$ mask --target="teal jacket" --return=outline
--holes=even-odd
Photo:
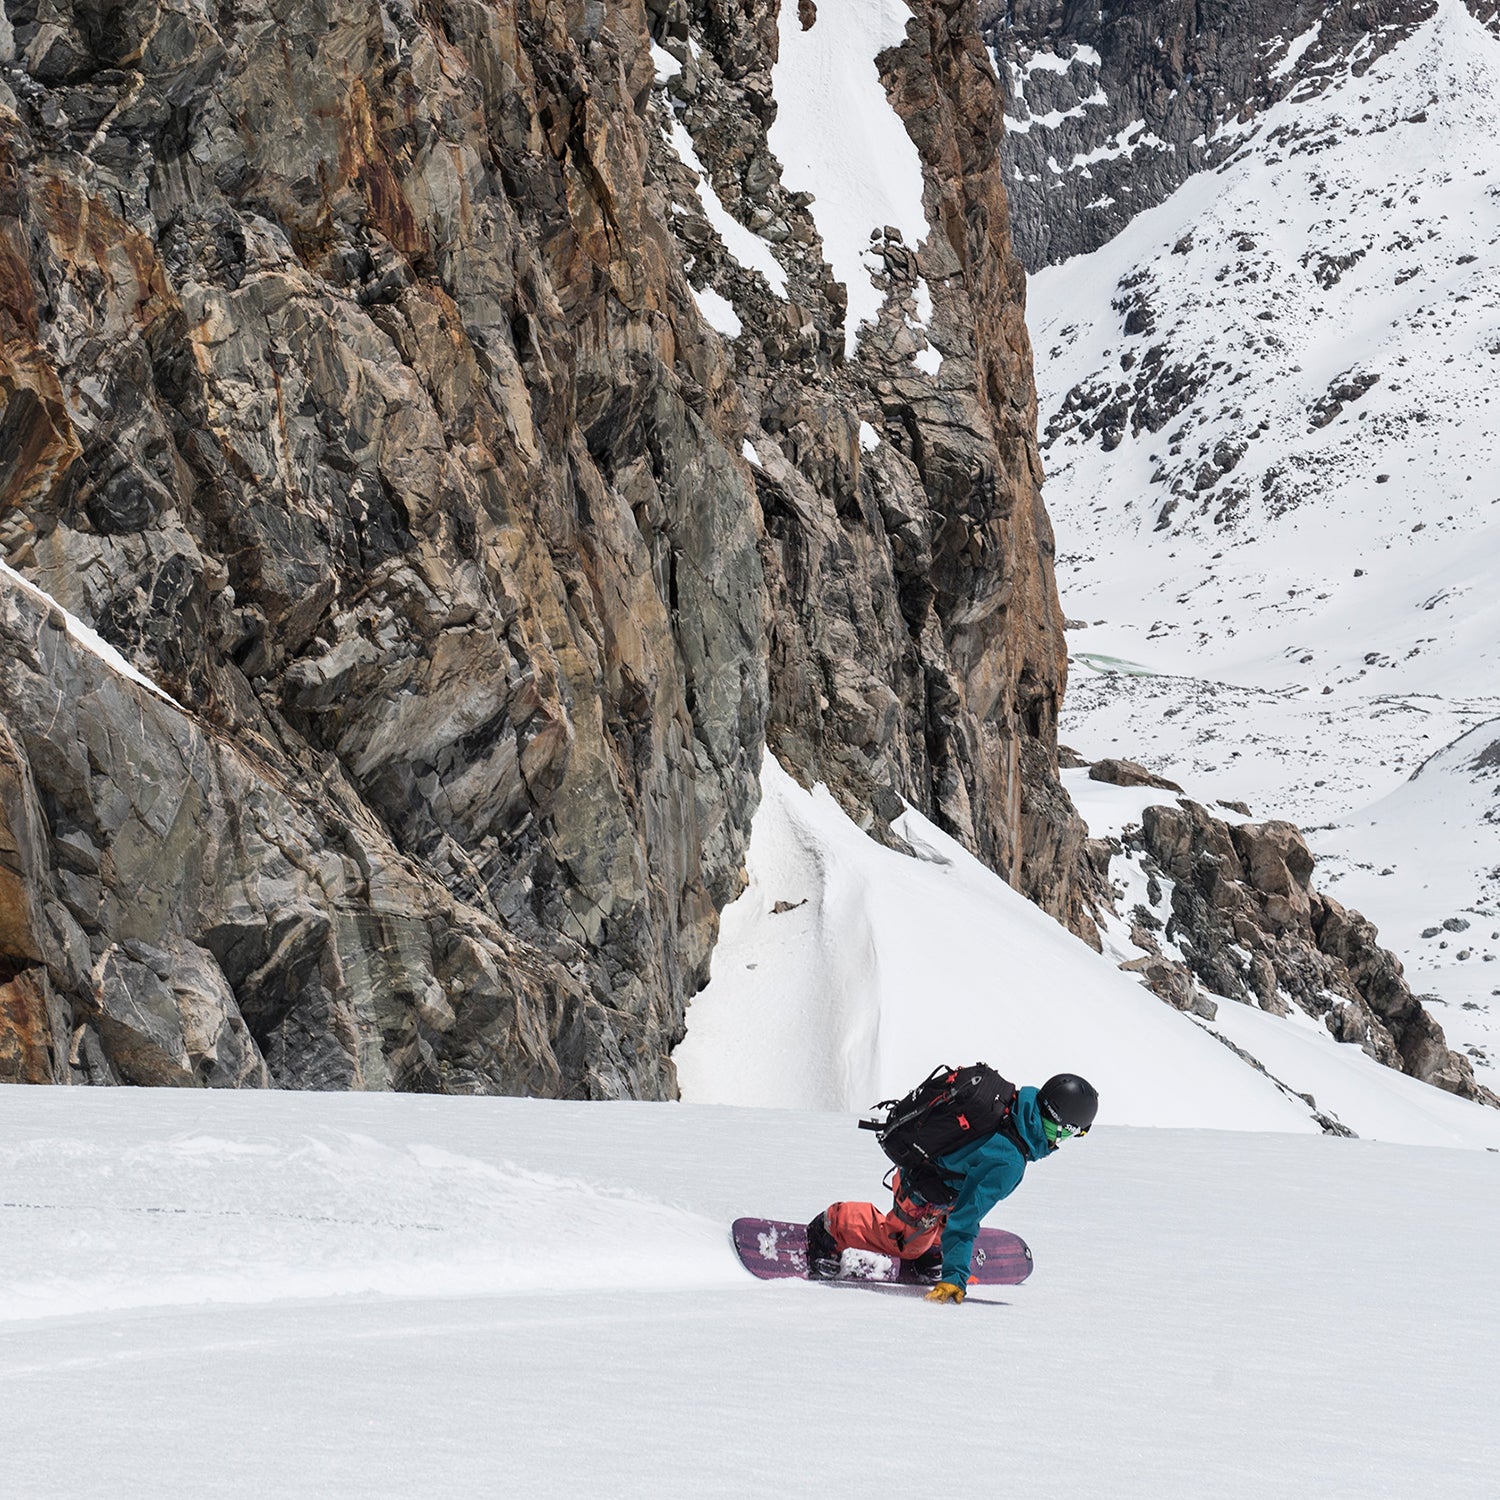
[[[998,1132],[939,1159],[943,1170],[955,1177],[962,1176],[962,1186],[949,1214],[942,1236],[943,1280],[966,1288],[968,1283],[974,1241],[984,1216],[1020,1184],[1027,1163],[1045,1158],[1051,1150],[1045,1135],[1034,1086],[1020,1088],[1011,1118],[1028,1149],[1025,1156],[1007,1134]]]

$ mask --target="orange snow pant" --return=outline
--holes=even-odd
[[[828,1229],[838,1249],[864,1249],[904,1260],[916,1259],[939,1243],[947,1217],[947,1210],[912,1198],[903,1193],[900,1176],[897,1172],[893,1185],[893,1207],[885,1213],[869,1202],[835,1202],[825,1211]]]

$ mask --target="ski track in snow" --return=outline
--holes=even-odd
[[[1500,455],[1500,288],[1494,264],[1500,237],[1500,41],[1455,0],[1441,0],[1434,17],[1362,75],[1268,110],[1227,165],[1197,177],[1099,251],[1032,277],[1029,296],[1060,586],[1073,656],[1061,736],[1088,758],[1125,754],[1187,786],[1199,801],[1246,801],[1258,817],[1287,817],[1307,826],[1322,889],[1372,918],[1482,1082],[1500,1083],[1500,830],[1493,779],[1436,771],[1419,791],[1401,791],[1412,772],[1456,738],[1500,718]],[[1113,406],[1117,447],[1081,431]],[[1451,918],[1470,924],[1462,944],[1421,934]],[[1135,421],[1153,408],[1168,415],[1155,432]]]

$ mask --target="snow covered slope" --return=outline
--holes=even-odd
[[[1341,901],[1367,912],[1383,912],[1383,937],[1404,955],[1408,979],[1443,1026],[1450,1045],[1462,1047],[1473,1062],[1477,1078],[1494,1089],[1500,1065],[1500,851],[1500,722],[1489,722],[1437,753],[1406,782],[1381,800],[1312,835],[1326,851],[1324,883]],[[1399,870],[1420,873],[1420,880],[1406,879],[1395,900],[1387,891]]]
[[[1495,437],[1500,427],[1500,164],[1500,40],[1456,0],[1441,0],[1432,18],[1358,77],[1354,65],[1321,94],[1297,93],[1246,128],[1243,148],[1220,170],[1199,175],[1097,252],[1035,276],[1029,297],[1049,473],[1046,496],[1058,533],[1058,575],[1074,656],[1062,734],[1089,758],[1124,753],[1188,785],[1201,798],[1246,800],[1257,814],[1313,823],[1320,881],[1365,912],[1405,957],[1413,931],[1451,917],[1471,921],[1473,962],[1499,954],[1493,870],[1500,868],[1500,824],[1476,818],[1473,797],[1449,777],[1428,778],[1423,820],[1381,802],[1435,751],[1500,713],[1500,478]],[[1488,1004],[1487,985],[1426,966],[1421,975],[1448,1004],[1445,1027],[1463,1003]],[[1453,1024],[1484,1080],[1483,1046]],[[1446,786],[1455,800],[1437,817],[1429,799]],[[1454,905],[1434,911],[1440,886]]]
[[[803,1218],[834,1197],[877,1191],[882,1158],[849,1116],[675,1106],[353,1095],[0,1088],[0,1402],[5,1414],[7,1494],[80,1500],[283,1497],[376,1500],[506,1494],[561,1497],[835,1496],[909,1488],[915,1430],[934,1432],[946,1466],[979,1492],[1107,1494],[1113,1500],[1401,1495],[1489,1496],[1499,1458],[1489,1364],[1500,1323],[1491,1252],[1500,1224],[1500,1157],[1304,1136],[1103,1128],[1033,1171],[1000,1218],[1032,1244],[1038,1267],[1028,1283],[940,1309],[907,1294],[753,1281],[731,1255],[728,1221],[747,1208]]]
[[[1103,1118],[1123,1124],[1317,1132],[1312,1106],[1361,1136],[1421,1145],[1500,1146],[1500,1112],[1463,1101],[1379,1065],[1299,1012],[1284,1020],[1226,1000],[1211,1024],[1172,1009],[1115,966],[1123,953],[1096,955],[919,815],[908,812],[896,826],[915,853],[904,855],[874,843],[849,820],[825,790],[803,791],[768,754],[750,852],[748,889],[725,913],[710,984],[689,1008],[687,1037],[674,1054],[684,1099],[697,1103],[855,1110],[905,1091],[939,1063],[982,1057],[1022,1083],[1063,1071],[1083,1072],[1101,1091]],[[1093,820],[1139,814],[1139,791],[1103,788],[1124,810],[1082,803]]]

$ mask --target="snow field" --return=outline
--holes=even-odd
[[[602,1287],[699,1282],[719,1249],[720,1227],[646,1197],[571,1178],[534,1173],[499,1156],[488,1139],[479,1156],[452,1149],[441,1132],[425,1138],[417,1130],[399,1147],[337,1121],[381,1113],[342,1105],[339,1095],[306,1112],[306,1133],[265,1129],[285,1113],[263,1099],[240,1109],[132,1110],[124,1096],[95,1107],[92,1092],[69,1090],[36,1114],[53,1114],[75,1138],[62,1145],[46,1131],[11,1136],[1,1211],[9,1226],[0,1322],[222,1300],[253,1302],[372,1294],[440,1297],[502,1293],[534,1285],[536,1239],[550,1243],[549,1272]],[[202,1130],[204,1123],[229,1119],[239,1128],[232,1138]],[[617,1248],[600,1264],[592,1245],[604,1240]],[[398,1117],[422,1116],[420,1105]]]
[[[1500,1223],[1496,1156],[1274,1134],[1102,1127],[1034,1169],[997,1219],[1028,1238],[1038,1263],[1030,1282],[940,1309],[906,1294],[754,1281],[732,1257],[727,1225],[738,1212],[807,1217],[832,1197],[877,1193],[883,1159],[851,1115],[683,1106],[436,1098],[0,1089],[0,1177],[75,1204],[42,1218],[0,1208],[0,1365],[11,1493],[79,1497],[472,1495],[516,1491],[547,1497],[829,1496],[909,1485],[916,1436],[970,1487],[1148,1496],[1488,1496],[1500,1448],[1489,1418],[1488,1350],[1500,1326],[1489,1252]],[[355,1282],[319,1292],[261,1273],[267,1251],[292,1266],[311,1244],[301,1218],[334,1208],[343,1222],[319,1241],[325,1270],[348,1266]],[[12,1260],[18,1252],[48,1262],[83,1301],[17,1317]],[[164,1285],[159,1301],[110,1310],[86,1294],[91,1282],[123,1267],[145,1290],[180,1258],[192,1260],[197,1286]],[[466,1290],[435,1271],[448,1260],[477,1267],[481,1256],[527,1272]],[[493,1215],[490,1182],[531,1203],[538,1182],[555,1192],[538,1214]],[[332,1177],[307,1169],[308,1141],[356,1143]],[[234,1185],[239,1229],[226,1235],[206,1183],[220,1176]],[[431,1226],[421,1262],[403,1248],[397,1219],[417,1209]],[[180,1208],[171,1246],[131,1203]],[[356,1284],[374,1262],[386,1264],[387,1295]]]
[[[1491,720],[1448,745],[1387,797],[1312,834],[1321,856],[1324,886],[1341,901],[1367,913],[1379,912],[1384,939],[1402,955],[1409,985],[1424,996],[1452,1045],[1464,1049],[1481,1080],[1495,1088],[1500,1067],[1500,851],[1500,758],[1490,748],[1500,742],[1500,720]],[[1429,856],[1417,864],[1408,851],[1426,851]],[[1388,895],[1400,866],[1406,878]]]
[[[1500,41],[1457,0],[1440,0],[1431,19],[1359,77],[1351,69],[1321,94],[1291,98],[1260,117],[1226,166],[1197,177],[1099,251],[1033,277],[1029,295],[1048,475],[1045,497],[1058,531],[1058,581],[1074,654],[1061,737],[1088,758],[1124,754],[1188,786],[1198,801],[1243,800],[1257,817],[1289,817],[1307,828],[1322,889],[1373,919],[1482,1081],[1496,1084],[1493,962],[1500,961],[1500,823],[1491,815],[1493,786],[1449,770],[1410,792],[1402,783],[1440,749],[1500,717],[1500,600],[1490,582],[1500,564],[1500,452],[1497,448],[1500,191],[1493,146],[1500,123]],[[1133,429],[1141,392],[1166,400],[1143,376],[1153,352],[1195,383],[1190,399],[1155,431]],[[1116,447],[1082,433],[1063,407],[1072,391],[1131,406]],[[1452,917],[1473,931],[1446,951],[1421,934]],[[1152,326],[1126,336],[1125,317],[1142,298]]]
[[[1500,492],[1494,491],[1494,420],[1485,409],[1493,382],[1495,289],[1483,263],[1500,234],[1500,190],[1490,191],[1493,128],[1500,122],[1500,42],[1447,0],[1436,19],[1359,80],[1349,78],[1314,103],[1277,105],[1252,143],[1221,172],[1200,175],[1098,252],[1033,277],[1029,294],[1044,418],[1079,381],[1133,381],[1118,359],[1159,344],[1209,378],[1192,405],[1158,431],[1126,432],[1118,448],[1063,432],[1050,450],[1048,502],[1065,526],[1059,579],[1070,614],[1106,620],[1074,645],[1135,660],[1156,672],[1203,675],[1206,663],[1234,682],[1270,688],[1330,686],[1348,702],[1379,692],[1492,693],[1496,602],[1481,586],[1500,543]],[[1245,444],[1244,456],[1155,530],[1168,487],[1152,474],[1194,476],[1222,442]],[[1320,429],[1308,416],[1339,375],[1366,371],[1381,378]],[[1155,309],[1155,330],[1122,338],[1116,301],[1131,279]],[[1347,252],[1357,257],[1330,286],[1315,279],[1317,257]],[[1402,118],[1431,93],[1440,97],[1419,125]],[[1233,488],[1247,492],[1225,520],[1212,518]],[[1299,154],[1298,143],[1328,131],[1341,138]]]

